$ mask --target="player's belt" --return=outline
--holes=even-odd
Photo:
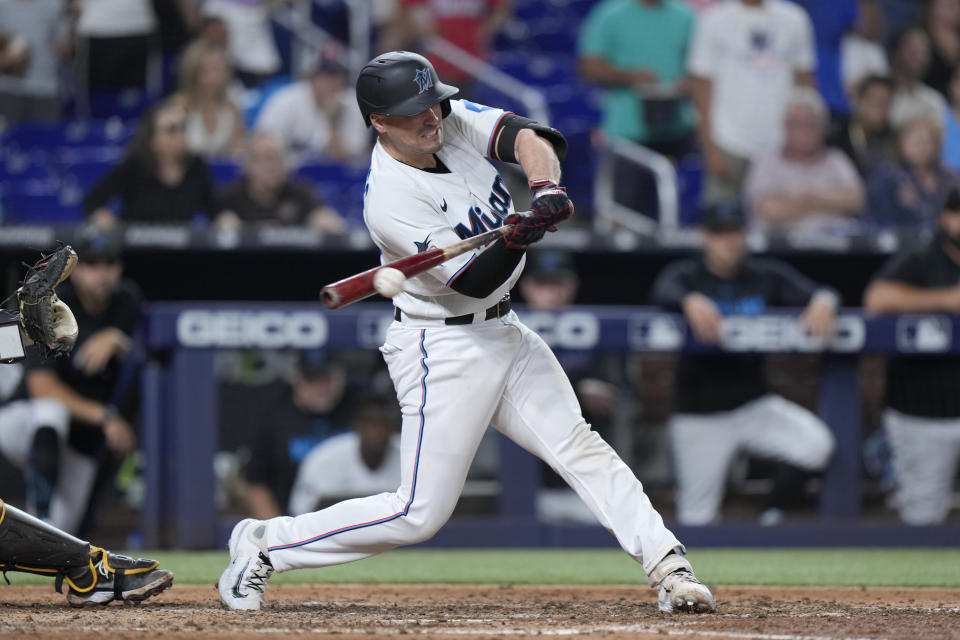
[[[484,320],[489,320],[504,316],[511,310],[511,301],[508,295],[495,304],[484,311]],[[444,324],[449,325],[468,325],[474,322],[476,314],[465,314],[460,316],[448,317],[443,320]],[[395,307],[395,320],[400,321],[402,317],[401,309]]]

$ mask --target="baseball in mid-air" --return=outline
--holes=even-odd
[[[378,270],[374,276],[373,282],[374,289],[381,295],[388,298],[392,298],[402,291],[406,278],[401,271],[390,267],[385,267]]]

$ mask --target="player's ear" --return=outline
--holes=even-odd
[[[370,118],[371,124],[378,134],[385,133],[385,129],[382,117],[380,114],[370,114]]]

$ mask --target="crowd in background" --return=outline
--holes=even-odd
[[[937,240],[888,265],[871,286],[864,306],[876,312],[955,311],[960,259],[960,190],[960,0],[597,0],[580,26],[575,54],[581,79],[603,89],[604,103],[593,144],[624,138],[679,162],[694,156],[703,164],[703,256],[667,268],[646,301],[682,312],[700,342],[717,342],[720,317],[732,313],[759,313],[772,306],[804,307],[803,327],[822,338],[831,332],[838,303],[836,294],[781,265],[749,259],[744,238],[747,231],[832,233],[892,230],[936,235]],[[263,223],[308,226],[328,235],[345,232],[347,223],[316,187],[293,172],[306,159],[364,165],[373,140],[356,107],[344,47],[330,46],[297,60],[296,78],[276,81],[282,63],[270,26],[270,10],[302,0],[0,0],[0,117],[5,127],[76,116],[85,96],[137,88],[151,97],[120,160],[94,183],[83,199],[90,264],[78,271],[76,306],[91,316],[91,337],[75,372],[31,364],[0,407],[0,423],[28,415],[31,433],[41,434],[15,457],[25,470],[30,508],[71,531],[91,526],[96,510],[63,510],[60,464],[64,451],[81,449],[70,461],[86,481],[69,488],[94,497],[134,445],[135,405],[116,392],[135,331],[128,321],[140,299],[134,286],[122,279],[122,258],[112,230],[121,222],[209,223],[229,230]],[[219,466],[223,504],[238,504],[258,518],[309,511],[331,499],[393,489],[398,461],[394,400],[374,383],[362,394],[350,385],[378,374],[376,364],[345,362],[328,353],[307,353],[287,362],[261,414],[231,417],[225,400]],[[814,414],[774,393],[762,376],[760,358],[727,358],[710,362],[685,357],[671,381],[675,413],[669,419],[677,472],[679,521],[701,525],[719,520],[725,479],[739,450],[780,461],[760,521],[775,525],[808,480],[829,465],[834,439]],[[917,368],[902,362],[891,369],[885,421],[901,486],[900,515],[914,525],[945,520],[957,463],[939,457],[957,446],[956,407],[942,381],[960,379],[952,359]],[[416,48],[435,33],[476,55],[486,56],[498,31],[510,27],[511,0],[460,1],[399,0],[377,4],[375,49]],[[612,440],[625,396],[646,393],[629,359],[574,352],[558,353],[593,427]],[[576,302],[578,279],[569,255],[534,253],[519,292],[533,311],[560,311]],[[616,199],[642,213],[656,215],[653,177],[632,163],[615,166]],[[540,514],[558,519],[589,519],[560,492],[545,469]],[[474,79],[443,60],[435,60],[441,77],[471,92]],[[68,414],[32,405],[17,417],[10,405],[38,399],[60,398]],[[236,180],[217,181],[210,166],[226,157],[242,167]],[[249,371],[245,354],[227,354],[232,373]]]
[[[575,53],[583,80],[605,91],[595,144],[602,148],[604,139],[628,139],[676,160],[699,156],[703,169],[703,202],[710,204],[743,198],[753,228],[770,231],[928,230],[960,163],[960,1],[940,0],[913,3],[894,0],[597,0],[583,20]],[[281,175],[254,177],[253,147],[272,144],[250,134],[269,134],[284,170],[309,157],[362,165],[373,141],[354,103],[344,46],[332,43],[293,62],[294,78],[278,79],[282,60],[270,23],[271,10],[288,5],[309,5],[308,0],[2,0],[0,12],[0,120],[7,125],[79,115],[85,100],[101,92],[141,89],[155,102],[143,115],[118,170],[95,185],[82,205],[85,213],[105,223],[105,202],[119,195],[113,216],[140,221],[207,220],[231,225],[270,218],[284,224],[314,225],[326,233],[345,229],[321,194]],[[373,49],[421,48],[427,37],[438,34],[474,55],[487,55],[498,33],[510,26],[512,3],[507,0],[479,0],[452,4],[427,0],[397,0],[376,4]],[[654,217],[659,202],[649,174],[623,162],[615,168],[618,201]],[[224,158],[243,162],[243,176],[233,185],[215,185],[204,163]],[[440,75],[470,93],[474,78],[448,61],[434,56]]]

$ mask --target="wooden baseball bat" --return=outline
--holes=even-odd
[[[325,306],[331,309],[337,309],[375,294],[373,283],[374,275],[381,269],[388,267],[399,270],[408,278],[419,274],[450,259],[505,236],[513,229],[513,225],[506,224],[498,228],[461,241],[444,248],[433,247],[422,253],[414,254],[386,264],[378,266],[325,286],[321,289],[321,299]]]

